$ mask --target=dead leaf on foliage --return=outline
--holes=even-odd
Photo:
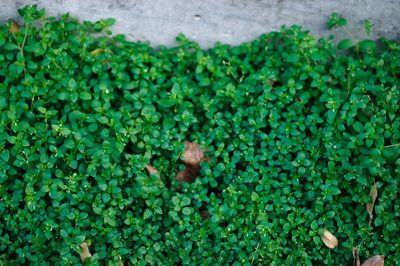
[[[374,184],[369,194],[369,195],[371,199],[369,203],[367,203],[366,208],[366,209],[369,214],[370,219],[369,224],[370,224],[373,218],[373,213],[374,207],[378,192],[377,189],[376,183],[374,183]]]
[[[384,266],[384,256],[382,255],[375,255],[364,262],[361,266]]]
[[[338,241],[336,237],[330,232],[326,230],[324,230],[324,231],[320,236],[322,240],[327,247],[332,249],[338,246]]]
[[[360,262],[359,253],[357,247],[353,247],[352,250],[353,255],[354,259],[354,265],[356,266],[360,266]]]
[[[147,170],[150,175],[153,174],[158,174],[158,171],[155,169],[157,168],[155,168],[151,165],[147,165],[145,166]]]
[[[276,81],[271,79],[269,79],[265,81],[265,84],[268,84],[272,86],[273,87]]]
[[[185,150],[183,156],[183,161],[186,166],[187,167],[183,170],[179,171],[176,175],[176,179],[181,182],[193,182],[197,176],[198,176],[200,171],[200,167],[199,164],[203,161],[209,160],[208,159],[204,157],[204,150],[199,147],[201,146],[197,144],[192,142],[185,141]]]
[[[82,262],[84,262],[87,258],[91,258],[92,256],[90,252],[89,251],[88,244],[85,242],[83,242],[80,246],[82,249],[82,251],[80,255]]]
[[[185,164],[193,165],[197,165],[203,161],[205,160],[203,151],[198,144],[191,142],[185,141],[185,150],[183,155]]]
[[[200,211],[200,214],[201,218],[206,219],[210,217],[211,217],[211,216],[208,210],[204,209]]]
[[[193,179],[190,173],[185,169],[185,170],[183,170],[179,171],[176,175],[176,179],[181,182],[193,182]]]
[[[176,176],[176,179],[181,182],[190,182],[188,183],[194,182],[195,178],[198,176],[200,168],[198,166],[194,166],[188,165],[185,169],[178,172]]]
[[[14,21],[11,21],[9,29],[10,34],[11,33],[16,33],[20,32],[20,28],[18,24]]]
[[[95,56],[103,52],[103,49],[99,48],[95,49],[89,53],[91,53],[91,55]]]

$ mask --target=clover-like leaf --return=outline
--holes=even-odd
[[[339,14],[335,12],[333,13],[332,13],[328,19],[327,24],[328,29],[331,29],[337,27],[343,27],[347,25],[347,21],[344,17]]]

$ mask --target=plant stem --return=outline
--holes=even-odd
[[[387,145],[383,147],[385,148],[396,147],[400,146],[400,143],[398,143],[397,144]]]

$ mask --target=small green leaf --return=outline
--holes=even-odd
[[[159,100],[158,103],[161,107],[168,108],[170,108],[174,106],[176,102],[174,99],[168,98],[163,98]]]
[[[153,213],[150,209],[147,208],[144,212],[143,217],[144,219],[148,219],[152,217]]]
[[[38,106],[38,111],[43,114],[45,114],[47,110],[46,109],[46,108],[40,106],[39,108]]]
[[[351,40],[349,39],[344,39],[342,40],[338,43],[337,48],[341,50],[346,49],[347,49],[353,46],[353,44]]]
[[[364,29],[367,35],[370,35],[372,31],[373,27],[374,26],[372,21],[368,19],[364,20]]]
[[[80,93],[80,99],[83,100],[91,100],[92,98],[91,94],[88,92],[84,91]]]
[[[182,209],[182,213],[185,215],[191,215],[193,213],[193,209],[189,207],[185,207]]]
[[[374,52],[376,48],[376,43],[374,41],[370,40],[364,40],[358,43],[358,47],[361,52],[370,53]]]
[[[291,63],[296,63],[298,62],[300,58],[298,54],[291,54],[287,57],[287,61]]]
[[[190,204],[191,202],[190,198],[186,197],[182,197],[181,202],[181,206],[186,206]]]
[[[8,162],[9,158],[10,158],[10,154],[8,150],[5,150],[0,153],[0,157],[3,161]]]

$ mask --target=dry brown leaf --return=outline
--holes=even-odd
[[[369,203],[367,203],[366,208],[366,209],[369,214],[370,219],[369,223],[371,223],[371,221],[373,218],[373,213],[374,207],[378,192],[377,189],[376,183],[374,183],[373,187],[372,187],[370,192],[369,195],[371,199]]]
[[[185,141],[185,149],[183,157],[184,157],[184,163],[186,164],[193,165],[197,165],[201,162],[205,160],[203,151],[198,144],[191,142]]]
[[[186,169],[179,171],[176,176],[176,179],[181,182],[193,182],[198,175],[199,173],[200,168],[198,166],[194,166],[188,165],[186,168]]]
[[[16,33],[20,32],[20,28],[18,24],[14,21],[11,21],[9,29],[10,34],[11,33]]]
[[[80,255],[82,262],[84,262],[87,258],[91,258],[92,256],[90,252],[89,251],[88,244],[85,242],[83,242],[80,246],[82,249],[82,251]]]
[[[333,234],[326,230],[325,229],[322,235],[320,236],[322,240],[327,247],[332,249],[338,246],[338,241],[336,237]]]
[[[183,156],[183,160],[186,166],[187,167],[183,170],[179,171],[176,175],[176,179],[181,182],[193,182],[197,176],[198,176],[200,171],[200,167],[199,164],[203,161],[205,161],[209,159],[204,157],[204,150],[202,150],[198,144],[191,142],[185,141],[185,150]]]
[[[273,87],[276,81],[271,79],[269,79],[265,81],[265,84],[268,84],[272,86]]]
[[[192,182],[192,178],[190,174],[185,170],[187,169],[179,171],[176,175],[176,179],[181,182]]]
[[[360,262],[359,253],[357,247],[353,247],[352,250],[353,255],[354,259],[354,265],[356,266],[360,266]]]
[[[376,255],[372,257],[371,257],[362,264],[361,266],[384,266],[384,256],[382,255]]]
[[[158,174],[158,171],[155,169],[157,168],[155,168],[151,165],[147,165],[145,166],[147,170],[150,175],[153,174]]]
[[[91,54],[91,55],[95,56],[103,52],[103,49],[99,48],[96,49],[90,52]]]
[[[200,214],[201,218],[206,219],[212,216],[210,214],[208,211],[209,210],[204,209],[200,211]]]

